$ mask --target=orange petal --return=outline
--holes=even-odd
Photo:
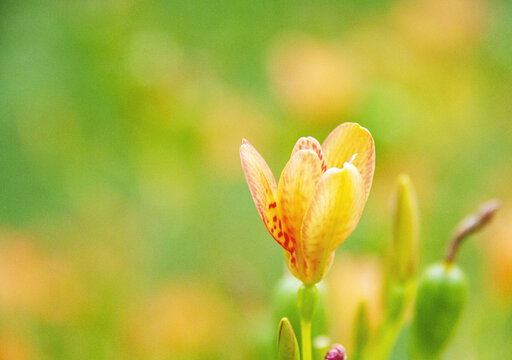
[[[334,167],[341,168],[345,162],[349,161],[354,154],[357,154],[351,162],[355,165],[361,174],[365,185],[365,193],[367,198],[370,191],[372,183],[375,165],[375,150],[374,141],[369,131],[365,128],[355,123],[343,123],[333,130],[326,139],[322,145],[323,150],[327,161],[328,167]]]
[[[245,138],[240,148],[240,156],[243,170],[253,199],[257,209],[268,231],[274,238],[284,249],[290,251],[284,244],[284,238],[281,228],[281,222],[276,201],[277,186],[276,181],[272,172],[263,158],[257,151]]]
[[[354,230],[361,216],[366,201],[363,180],[355,166],[349,163],[345,163],[343,169],[333,168],[328,169],[321,178],[303,221],[302,230],[302,240],[305,258],[308,265],[308,282],[313,283],[319,282],[324,274],[332,253]]]
[[[309,149],[313,151],[317,154],[319,159],[321,162],[321,168],[324,173],[327,169],[327,162],[321,146],[319,142],[315,138],[311,137],[301,137],[297,142],[294,147],[292,151],[291,157],[300,150]]]
[[[305,214],[316,188],[317,183],[322,175],[321,162],[317,154],[311,150],[298,150],[291,158],[288,162],[281,175],[278,187],[277,197],[279,210],[283,224],[284,244],[286,245],[290,243],[293,250],[297,250],[299,260],[300,260],[301,248],[297,249],[296,245],[300,238],[301,225]]]

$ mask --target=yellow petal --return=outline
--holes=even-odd
[[[345,163],[343,169],[333,168],[328,169],[321,178],[303,221],[302,230],[302,240],[305,258],[308,264],[308,282],[313,283],[319,282],[323,276],[332,253],[354,230],[361,216],[365,202],[364,184],[361,175],[353,164]]]
[[[300,239],[300,232],[303,219],[319,180],[322,175],[321,162],[317,154],[311,150],[298,150],[291,158],[288,162],[281,175],[278,187],[278,191],[277,202],[283,226],[284,245],[292,247],[292,252],[296,249],[299,262],[300,260],[301,248],[297,244]]]
[[[305,277],[304,272],[304,266],[300,266],[298,265],[296,253],[291,253],[285,250],[283,250],[286,262],[290,271],[294,277],[300,280],[304,278]]]
[[[253,199],[257,209],[268,231],[274,238],[285,250],[289,250],[284,243],[284,238],[282,234],[280,217],[278,212],[276,199],[277,187],[276,181],[272,172],[263,158],[257,151],[245,138],[240,148],[240,156],[243,170]]]
[[[318,157],[321,162],[321,168],[324,173],[327,169],[327,162],[321,146],[319,142],[315,138],[311,137],[301,137],[297,142],[293,148],[291,157],[300,150],[308,149],[314,151],[318,156]]]
[[[374,141],[369,131],[365,128],[355,123],[343,123],[333,130],[326,139],[322,145],[323,150],[327,161],[328,167],[334,167],[341,168],[345,162],[349,161],[355,153],[357,154],[351,162],[354,164],[361,174],[365,185],[365,193],[367,198],[370,191],[372,183],[375,165],[375,150]]]

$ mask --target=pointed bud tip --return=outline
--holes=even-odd
[[[282,318],[281,319],[278,328],[278,346],[280,342],[283,334],[283,330],[285,331],[289,331],[291,328],[291,324],[288,319],[289,318],[284,317]]]
[[[397,187],[392,198],[393,234],[392,249],[389,255],[390,262],[389,275],[392,281],[396,281],[403,282],[411,279],[416,271],[418,263],[419,229],[419,209],[415,190],[411,178],[405,173],[401,173],[397,179]]]
[[[281,330],[283,326],[288,325],[290,324],[289,319],[286,317],[282,317],[279,324],[279,329]]]
[[[400,187],[409,186],[411,182],[411,180],[408,174],[404,173],[401,173],[398,177],[398,182]]]

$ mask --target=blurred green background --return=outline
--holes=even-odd
[[[504,205],[493,226],[466,244],[458,261],[469,274],[472,294],[458,333],[447,352],[446,359],[499,359],[512,354],[512,187],[512,2],[492,0],[198,1],[91,0],[5,1],[0,2],[0,360],[66,359],[259,359],[274,340],[276,324],[271,322],[272,292],[283,270],[283,253],[265,230],[254,207],[240,167],[238,148],[244,136],[262,153],[278,178],[298,137],[311,135],[322,141],[339,122],[356,121],[369,129],[375,138],[377,157],[374,185],[359,227],[338,251],[336,264],[330,273],[333,340],[350,345],[350,329],[355,306],[360,298],[371,298],[371,319],[378,319],[382,309],[376,300],[382,278],[383,254],[390,239],[390,198],[398,173],[409,173],[417,189],[422,213],[421,265],[439,260],[455,224],[487,198],[500,197]]]

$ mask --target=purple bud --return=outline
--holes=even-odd
[[[328,352],[325,357],[325,360],[346,360],[347,356],[345,348],[341,345],[340,344],[336,344],[332,346]]]

